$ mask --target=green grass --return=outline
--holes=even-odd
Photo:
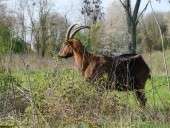
[[[26,73],[20,72],[12,74],[20,83],[23,87],[29,88],[28,79],[29,78],[33,93],[34,100],[38,115],[36,115],[36,119],[32,121],[32,111],[34,110],[30,103],[26,108],[25,112],[23,113],[25,120],[24,118],[21,122],[22,125],[27,124],[33,124],[45,126],[44,118],[48,122],[50,126],[71,127],[75,128],[78,127],[88,128],[93,127],[99,127],[103,128],[114,127],[137,127],[141,128],[146,127],[154,127],[158,126],[163,127],[169,127],[170,125],[168,122],[170,121],[168,114],[170,114],[170,100],[169,93],[166,82],[164,76],[157,76],[159,75],[153,77],[154,85],[154,89],[152,89],[152,85],[149,79],[146,85],[146,95],[148,100],[147,104],[146,109],[141,109],[138,105],[134,95],[132,92],[105,91],[100,93],[91,85],[85,82],[84,81],[81,76],[78,72],[72,69],[66,69],[58,71],[57,72],[53,69],[48,69],[41,72],[30,72]],[[18,124],[16,122],[14,123],[17,127]],[[26,94],[29,96],[29,92]],[[39,115],[41,112],[41,116]]]
[[[150,101],[147,102],[150,102],[150,105],[153,105],[153,108],[155,104],[158,108],[163,109],[165,106],[165,108],[169,108],[170,102],[170,89],[169,91],[168,86],[165,76],[161,75],[162,76],[158,75],[157,76],[153,76],[153,80],[147,82],[147,86],[146,91],[147,97],[149,97]]]
[[[12,78],[16,79],[9,79],[7,73],[2,72],[1,75],[5,78],[1,80],[1,87],[8,89],[0,94],[0,111],[1,115],[0,120],[0,126],[21,127],[30,127],[34,126],[39,127],[44,127],[51,126],[49,127],[74,128],[89,128],[93,127],[102,128],[122,127],[143,128],[154,128],[158,127],[165,128],[170,128],[170,117],[169,119],[170,111],[170,93],[168,89],[167,82],[164,74],[164,70],[154,69],[154,72],[152,74],[152,80],[148,80],[146,84],[146,96],[148,100],[147,103],[146,108],[140,108],[137,103],[136,99],[133,92],[129,92],[107,91],[98,92],[94,86],[89,83],[85,82],[81,75],[77,70],[65,68],[61,70],[59,63],[54,67],[41,67],[41,70],[33,68],[26,69],[23,66],[21,70],[12,70]],[[153,66],[159,68],[160,66],[155,59]],[[6,108],[2,109],[4,107],[4,103],[7,103]],[[30,98],[34,101],[32,102],[26,98]],[[18,82],[20,86],[13,86],[13,84],[17,85]],[[154,54],[159,54],[158,58],[162,56],[158,53]],[[4,85],[2,81],[6,81]],[[17,113],[14,112],[17,108]],[[1,118],[4,116],[6,118]],[[163,67],[161,64],[161,68]]]

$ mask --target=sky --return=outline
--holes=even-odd
[[[64,14],[62,13],[67,13],[68,10],[68,16],[70,12],[71,17],[73,20],[74,21],[79,20],[79,15],[77,15],[77,12],[80,11],[76,9],[79,8],[76,6],[79,6],[81,1],[83,0],[52,0],[55,4],[55,9],[61,13]],[[161,2],[157,2],[160,0],[156,1],[158,0],[152,0],[152,5],[155,12],[159,11],[160,12],[170,12],[170,5],[169,0],[161,0]],[[104,8],[105,11],[107,8],[108,7],[115,1],[120,1],[118,0],[102,0],[102,5]],[[147,0],[141,0],[141,3],[139,11],[141,11],[145,8],[146,4],[149,1]],[[146,12],[144,13],[146,14],[152,11],[151,10],[150,4],[147,8]],[[131,0],[132,4],[132,6],[134,6],[136,1],[137,0]],[[72,12],[69,11],[72,10]]]
[[[156,11],[165,12],[169,12],[170,10],[170,5],[169,0],[161,0],[161,2],[155,1],[157,0],[152,0],[152,5],[154,10]],[[139,7],[144,8],[147,2],[147,0],[141,0],[141,6]],[[147,9],[147,12],[151,12],[151,9],[150,4]],[[131,0],[133,1],[135,0]]]
[[[74,4],[75,6],[77,5],[78,7],[78,2],[79,4],[81,0],[50,0],[53,1],[54,5],[56,9],[57,10],[61,11],[64,10],[69,7],[69,6]],[[170,4],[169,2],[170,0],[161,0],[161,2],[157,2],[160,0],[152,0],[153,7],[155,11],[159,11],[164,12],[170,11]],[[106,8],[114,1],[120,1],[118,0],[102,0],[102,4],[104,8]],[[19,1],[17,0],[5,0],[3,1],[7,1],[7,2],[10,7],[14,7],[14,5],[15,1]],[[141,9],[144,8],[148,0],[141,0],[141,5],[140,7]],[[151,10],[151,9],[149,6],[147,9],[147,12],[150,12]],[[132,5],[135,5],[133,4],[137,1],[135,0],[130,0],[132,1]]]
[[[156,1],[158,0],[152,0],[153,7],[155,11],[159,11],[164,12],[170,11],[170,5],[169,0],[161,0],[161,2],[157,2],[160,0]],[[71,2],[77,3],[74,1],[78,1],[76,0],[52,0],[55,1],[56,5],[56,7],[62,9],[62,6],[63,7],[64,7],[63,9],[65,9],[65,7],[66,7],[69,6],[70,1]],[[102,0],[103,7],[106,8],[114,1],[120,1],[118,0]],[[144,8],[148,0],[141,0],[141,9]],[[150,5],[147,9],[147,12],[150,12],[151,10]],[[135,5],[133,4],[137,1],[135,0],[130,0],[132,1],[132,5]]]
[[[51,0],[54,4],[52,5],[54,10],[62,14],[63,15],[67,15],[67,18],[72,19],[69,21],[73,22],[78,21],[83,17],[80,14],[80,8],[81,10],[80,4],[82,0]],[[170,0],[161,0],[161,2],[157,2],[160,0],[150,0],[152,1],[152,5],[155,12],[159,11],[160,12],[170,12],[170,4],[169,2]],[[120,1],[118,0],[102,0],[102,5],[105,11],[114,1]],[[20,0],[3,0],[7,2],[9,8],[14,9],[15,5],[15,2],[17,2]],[[140,7],[139,12],[143,10],[145,7],[148,0],[141,0],[141,4]],[[145,13],[146,14],[150,12],[151,12],[151,8],[150,5],[149,5]],[[131,0],[132,4],[132,7],[134,7],[136,0]],[[38,1],[36,0],[35,0],[33,1]]]

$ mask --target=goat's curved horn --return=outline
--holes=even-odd
[[[82,29],[88,28],[88,29],[92,28],[89,26],[81,26],[79,27],[71,34],[70,38],[73,38],[76,33]]]
[[[66,34],[66,38],[67,40],[70,36],[71,31],[73,28],[74,27],[77,25],[82,25],[78,22],[76,22],[72,24],[68,29]]]

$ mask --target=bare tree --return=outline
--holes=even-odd
[[[40,8],[39,15],[39,19],[40,17],[39,22],[39,27],[40,33],[39,33],[41,45],[41,56],[44,57],[46,49],[46,43],[50,37],[49,32],[48,34],[47,22],[47,18],[49,14],[50,10],[50,7],[48,7],[48,1],[46,0],[40,0],[39,3],[39,10]]]
[[[83,0],[82,11],[81,12],[82,14],[87,16],[88,18],[89,16],[92,21],[94,25],[98,20],[101,20],[104,15],[104,12],[103,12],[101,4],[103,2],[100,0]]]
[[[37,54],[43,57],[47,54],[52,54],[50,53],[57,49],[57,45],[59,48],[59,43],[65,32],[67,27],[67,17],[62,16],[54,10],[52,10],[52,2],[48,0],[39,0],[37,1],[33,0],[29,0],[27,8],[28,13],[30,21],[30,28],[31,42],[34,42],[33,46],[37,47],[36,48]]]
[[[139,13],[139,9],[141,2],[141,0],[136,0],[135,5],[133,10],[132,11],[131,0],[119,0],[123,6],[125,10],[126,14],[127,23],[128,27],[128,32],[130,36],[129,47],[129,51],[133,53],[136,53],[136,40],[137,26],[139,22],[139,20],[147,8],[148,5],[151,0],[148,0],[143,10]],[[155,0],[160,2],[162,1],[160,0]]]
[[[120,1],[124,8],[126,13],[127,24],[128,26],[128,32],[130,36],[131,41],[130,39],[129,44],[129,51],[133,53],[136,53],[136,32],[137,26],[139,22],[139,20],[143,13],[146,9],[149,3],[149,0],[145,7],[141,13],[139,13],[139,9],[141,2],[141,0],[136,0],[135,6],[133,11],[131,5],[131,0],[123,0],[125,1],[120,0]]]
[[[128,42],[128,34],[126,21],[124,9],[120,3],[120,2],[115,1],[107,8],[106,9],[105,20],[103,22],[102,27],[104,30],[104,34],[101,35],[104,40],[103,39],[103,43],[104,51],[107,53],[109,53],[109,55],[117,53],[127,52],[127,45],[126,45]]]
[[[32,0],[29,0],[28,5],[28,9],[27,7],[29,18],[30,16],[31,28],[31,36],[35,38],[34,39],[36,43],[37,54],[42,56],[43,58],[45,55],[47,42],[50,37],[48,32],[47,23],[47,19],[49,14],[51,10],[51,4],[50,6],[51,2],[50,4],[51,1],[47,0],[40,0],[36,1]]]
[[[64,40],[67,26],[67,19],[59,14],[57,13],[50,13],[47,19],[47,25],[50,39],[49,37],[49,40],[47,42],[48,46],[47,44],[47,50],[48,54],[50,54],[54,51],[58,51],[60,47],[61,42]]]

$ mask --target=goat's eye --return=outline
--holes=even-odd
[[[65,45],[68,45],[68,43],[66,39],[64,42]]]
[[[64,42],[64,45],[68,45],[68,43],[66,42]]]

